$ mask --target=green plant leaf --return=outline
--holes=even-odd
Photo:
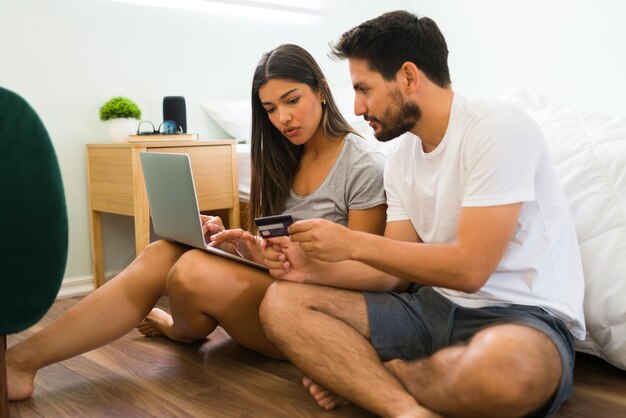
[[[141,111],[137,105],[131,100],[122,96],[116,96],[109,100],[101,107],[99,112],[101,121],[105,121],[116,118],[128,118],[141,119]]]

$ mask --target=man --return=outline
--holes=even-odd
[[[329,409],[340,403],[334,392],[382,416],[468,416],[472,417],[543,416],[552,414],[571,393],[574,356],[572,336],[584,338],[582,269],[572,218],[548,155],[545,141],[537,125],[522,111],[506,103],[471,100],[455,94],[451,88],[445,40],[434,21],[400,10],[372,19],[343,34],[333,50],[335,56],[348,59],[355,95],[355,113],[367,119],[379,140],[386,141],[403,134],[388,159],[384,179],[388,202],[387,223],[384,238],[357,232],[320,220],[299,221],[290,227],[290,238],[272,239],[265,253],[272,274],[280,280],[270,288],[261,306],[261,319],[267,335],[306,376],[305,382],[320,405]]]

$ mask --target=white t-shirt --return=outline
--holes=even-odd
[[[564,193],[554,171],[543,135],[538,126],[520,109],[508,103],[463,98],[455,94],[451,109],[449,124],[441,143],[431,153],[424,153],[420,138],[410,133],[405,134],[389,155],[385,170],[385,187],[388,205],[387,222],[409,220],[424,243],[454,243],[461,207],[492,206],[524,202],[514,234],[503,256],[492,275],[479,291],[471,293],[436,287],[438,292],[462,306],[473,307],[514,304],[539,306],[564,321],[572,334],[579,339],[585,338],[583,307],[584,287],[582,265],[572,216]]]

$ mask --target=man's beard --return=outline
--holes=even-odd
[[[387,109],[382,120],[371,118],[380,124],[380,132],[375,133],[375,137],[382,142],[387,142],[405,133],[413,128],[421,118],[422,113],[420,108],[416,103],[410,102],[406,102],[403,98],[399,90],[396,89],[388,94],[391,98],[391,104]]]

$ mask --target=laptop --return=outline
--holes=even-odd
[[[208,245],[203,234],[200,216],[189,157],[187,154],[141,152],[140,156],[149,203],[152,221],[155,232],[164,238],[191,246],[219,256],[223,257],[261,269],[268,270],[267,266]]]

